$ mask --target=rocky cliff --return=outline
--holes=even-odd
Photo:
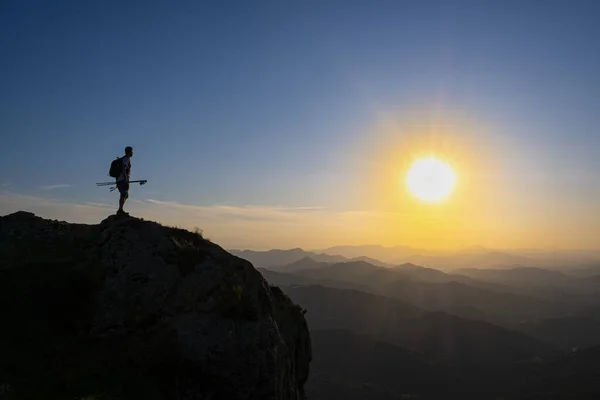
[[[304,384],[308,377],[311,354],[310,338],[303,311],[276,287],[270,286],[250,263],[234,256],[197,234],[133,218],[109,218],[96,225],[81,225],[43,219],[29,213],[20,212],[0,218],[0,313],[3,327],[0,331],[0,398],[23,399],[212,399],[304,399]]]

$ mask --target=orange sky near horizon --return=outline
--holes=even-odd
[[[493,248],[557,247],[562,248],[599,248],[600,219],[588,203],[572,203],[568,193],[555,193],[550,170],[544,171],[545,161],[525,140],[521,143],[504,141],[500,130],[494,131],[489,127],[445,116],[434,121],[417,115],[400,115],[396,118],[382,118],[363,136],[373,139],[370,146],[361,146],[353,152],[360,154],[349,173],[351,181],[342,182],[323,195],[332,197],[334,206],[312,204],[288,206],[234,205],[198,205],[136,197],[135,192],[129,204],[132,214],[171,225],[202,229],[208,237],[227,248],[323,248],[336,245],[380,244],[385,246],[404,245],[429,249],[441,249],[477,245]],[[458,180],[454,191],[446,200],[433,204],[422,202],[409,192],[403,180],[407,170],[415,160],[432,154],[450,163],[457,174]],[[2,214],[25,208],[45,217],[92,223],[99,221],[112,212],[113,204],[77,204],[61,198],[50,199],[4,192],[0,202]],[[343,184],[352,187],[354,195],[338,206],[334,201],[339,192],[344,192]]]

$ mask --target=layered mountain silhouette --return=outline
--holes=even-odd
[[[362,261],[334,263],[320,263],[305,258],[290,266],[280,266],[277,270],[259,269],[267,280],[275,282],[296,302],[304,308],[313,340],[314,359],[306,390],[312,399],[437,399],[441,398],[486,399],[594,399],[599,397],[598,353],[593,346],[600,345],[600,297],[594,295],[595,280],[536,268],[512,267],[490,271],[492,275],[499,274],[503,279],[469,276],[449,271],[445,272],[408,263],[384,268]]]
[[[324,254],[326,253],[314,253],[297,248],[295,249],[283,250],[275,249],[267,251],[237,250],[233,249],[229,250],[230,253],[247,260],[257,267],[270,267],[291,264],[308,257],[317,262],[334,263],[347,261],[346,257]]]
[[[328,287],[348,289],[357,289],[369,292],[369,288],[368,286],[350,282],[325,279],[316,279],[290,273],[285,273],[274,271],[264,268],[258,268],[262,275],[271,283],[278,286],[295,286],[299,285],[303,286],[316,285],[318,286],[323,285]]]
[[[332,329],[344,329],[363,334],[367,334],[426,355],[432,359],[451,364],[473,364],[487,362],[513,362],[551,357],[556,353],[550,346],[529,336],[481,321],[468,320],[442,312],[428,312],[409,303],[387,297],[369,294],[354,290],[345,290],[314,286],[305,287],[282,287],[292,300],[308,310],[306,316],[311,330]]]
[[[324,263],[331,264],[352,261],[362,261],[379,266],[390,266],[392,265],[367,256],[348,257],[332,254],[328,254],[321,252],[318,253],[295,248],[296,249],[282,250],[277,249],[265,251],[239,250],[233,249],[229,251],[233,254],[251,262],[257,267],[265,267],[273,270],[286,271],[290,272],[299,269],[311,268],[310,263]]]
[[[249,262],[234,256],[197,234],[138,219],[110,217],[98,225],[72,224],[39,218],[32,214],[20,212],[0,218],[0,313],[3,327],[0,331],[0,398],[16,399],[304,399],[304,384],[308,377],[311,348],[308,328],[301,309],[276,287],[270,286]]]
[[[468,276],[472,278],[484,281],[508,284],[513,284],[518,283],[524,285],[563,284],[573,279],[562,272],[530,267],[524,267],[518,266],[513,268],[493,269],[463,268],[455,270],[455,273]]]
[[[307,256],[301,259],[291,263],[285,265],[279,266],[275,265],[268,268],[269,270],[291,273],[298,271],[306,270],[319,269],[333,264],[329,262],[322,262],[316,261],[312,258]]]
[[[445,271],[449,271],[461,268],[484,268],[511,269],[517,266],[534,267],[560,271],[572,275],[587,276],[600,273],[600,250],[524,249],[500,250],[477,246],[473,246],[451,250],[438,250],[422,249],[405,246],[358,245],[360,246],[336,246],[328,248],[308,251],[304,251],[303,256],[308,256],[314,258],[314,254],[345,258],[329,260],[320,259],[317,261],[338,262],[354,260],[360,260],[370,262],[375,265],[398,265],[406,263],[411,263]],[[256,264],[260,266],[278,266],[287,264],[292,261],[282,259],[272,258],[269,264]],[[267,252],[254,252],[247,249],[244,254],[249,259]],[[290,250],[277,250],[282,254],[286,254]],[[237,255],[238,250],[232,250]],[[376,260],[374,263],[368,260]]]
[[[568,303],[528,295],[506,285],[484,282],[459,274],[450,274],[440,271],[411,264],[406,264],[391,268],[378,267],[363,261],[357,261],[324,265],[319,268],[296,270],[285,279],[280,275],[278,282],[288,282],[292,284],[302,284],[302,279],[309,278],[314,283],[320,281],[325,286],[348,288],[351,283],[362,290],[406,300],[425,309],[445,311],[468,318],[476,318],[500,323],[518,320],[536,318],[564,317],[570,315],[578,306]]]

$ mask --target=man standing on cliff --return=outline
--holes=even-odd
[[[122,163],[121,174],[117,177],[116,182],[120,195],[119,204],[119,208],[116,215],[123,216],[128,216],[129,214],[124,211],[123,207],[128,197],[128,193],[130,184],[131,162],[131,158],[133,155],[133,148],[129,146],[125,148],[125,155],[121,158]]]

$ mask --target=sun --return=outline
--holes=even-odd
[[[406,183],[411,193],[421,200],[428,202],[438,202],[448,197],[452,192],[456,184],[456,175],[453,169],[448,163],[431,156],[431,157],[419,159],[412,164],[406,176]]]

